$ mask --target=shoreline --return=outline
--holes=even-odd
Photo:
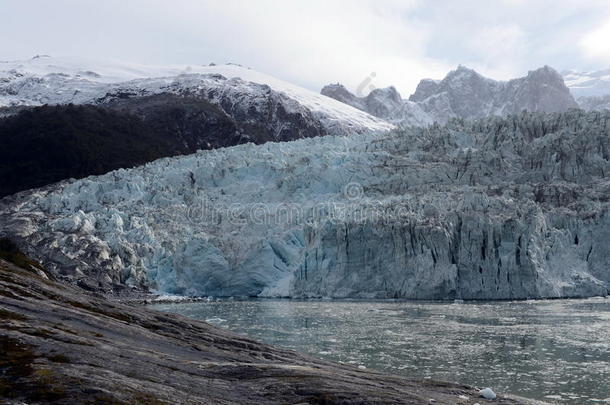
[[[610,299],[610,295],[603,296],[599,295],[595,296],[563,297],[532,298],[524,299],[497,299],[493,300],[487,299],[483,300],[469,299],[465,300],[457,299],[438,300],[424,299],[389,298],[385,299],[365,298],[305,298],[299,297],[295,298],[291,297],[252,297],[218,296],[210,297],[204,296],[200,297],[184,296],[166,296],[153,293],[135,298],[123,298],[111,294],[106,296],[109,300],[126,304],[138,304],[142,305],[171,304],[204,302],[227,301],[233,300],[238,301],[265,300],[272,300],[304,302],[308,301],[315,302],[389,302],[435,303],[444,304],[450,303],[463,304],[492,303],[529,302],[561,301],[570,300]]]

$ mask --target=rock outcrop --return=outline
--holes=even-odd
[[[443,127],[415,128],[393,133],[314,138],[287,143],[268,143],[260,146],[244,145],[161,160],[130,170],[122,170],[0,199],[1,232],[16,238],[17,243],[61,278],[75,282],[87,278],[104,290],[114,285],[147,286],[158,291],[188,295],[395,298],[436,299],[522,299],[606,295],[610,286],[610,251],[606,245],[610,230],[610,181],[610,113],[574,111],[551,115],[525,113],[505,118],[489,118],[471,123],[456,119]]]
[[[3,180],[0,185],[0,197],[28,189],[44,186],[61,180],[103,174],[116,169],[133,167],[163,157],[192,153],[200,149],[209,149],[253,141],[259,143],[269,140],[258,132],[256,137],[247,137],[240,132],[240,127],[231,117],[215,106],[202,100],[165,94],[112,103],[106,108],[91,105],[45,106],[32,108],[0,120],[0,176]]]
[[[350,92],[342,85],[337,83],[325,86],[321,89],[321,94],[337,100],[375,116],[404,127],[413,126],[422,126],[432,124],[434,121],[432,116],[426,112],[416,103],[403,99],[395,88],[391,87],[372,90],[366,97],[358,97]]]

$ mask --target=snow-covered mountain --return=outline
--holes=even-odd
[[[314,92],[238,65],[185,66],[151,66],[80,59],[59,58],[40,56],[27,61],[0,62],[0,106],[13,106],[74,103],[79,104],[101,103],[113,98],[130,98],[163,93],[186,94],[202,97],[220,106],[230,108],[237,114],[245,115],[242,119],[260,120],[260,115],[265,115],[279,133],[284,129],[283,116],[293,115],[293,127],[297,126],[296,121],[314,119],[323,127],[325,133],[341,134],[374,131],[386,131],[392,128],[391,124]],[[247,116],[254,111],[254,117]]]
[[[246,143],[260,144],[271,141],[286,141],[317,136],[350,134],[391,130],[393,124],[319,94],[237,65],[209,66],[178,66],[160,67],[114,63],[90,60],[38,57],[25,62],[0,62],[0,140],[4,147],[0,153],[0,177],[6,179],[0,186],[0,196],[74,177],[78,178],[142,164],[156,158],[192,153],[200,149],[210,149]],[[119,141],[116,147],[110,139]],[[73,102],[75,107],[65,105]]]
[[[504,116],[526,110],[534,112],[561,112],[578,107],[559,74],[548,66],[529,72],[527,76],[507,81],[498,81],[486,78],[471,69],[461,66],[452,71],[442,80],[425,79],[420,82],[414,94],[404,101],[393,87],[373,90],[367,97],[358,98],[339,84],[330,85],[323,88],[321,93],[353,106],[374,115],[388,120],[402,126],[419,125],[436,121],[442,123],[454,118],[474,119],[489,116]]]
[[[606,295],[610,286],[610,199],[610,113],[572,111],[561,114],[521,114],[507,118],[489,118],[476,122],[452,121],[446,127],[414,128],[392,133],[310,138],[292,142],[237,146],[155,161],[144,166],[28,191],[0,200],[1,234],[9,234],[31,255],[61,276],[72,280],[87,279],[106,289],[115,284],[150,285],[160,291],[180,294],[336,297],[501,299]]]

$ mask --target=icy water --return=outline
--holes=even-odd
[[[156,309],[172,312],[207,321],[262,341],[333,360],[396,374],[462,382],[481,387],[488,386],[495,390],[563,404],[610,404],[610,299],[595,298],[584,300],[569,300],[483,303],[434,303],[430,302],[366,301],[227,300],[208,302],[154,305]]]

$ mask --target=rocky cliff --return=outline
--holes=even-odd
[[[321,89],[321,94],[337,100],[356,108],[400,126],[420,126],[434,123],[434,117],[422,109],[417,103],[402,99],[402,97],[394,87],[372,90],[366,97],[358,97],[350,92],[342,85],[338,83],[325,86]]]

